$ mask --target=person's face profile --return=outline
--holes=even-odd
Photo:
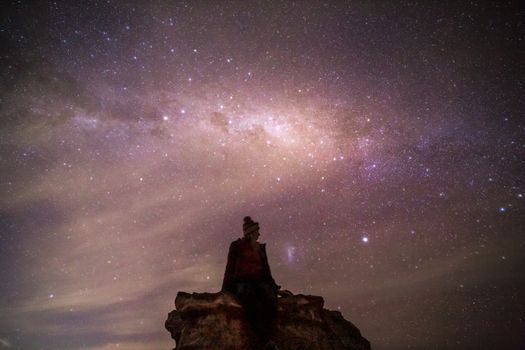
[[[259,229],[258,229],[254,231],[249,234],[249,238],[255,240],[253,241],[257,241],[257,240],[259,237],[260,236]]]

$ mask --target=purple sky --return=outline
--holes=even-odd
[[[0,349],[74,349],[97,350],[170,349],[174,345],[163,325],[177,291],[218,291],[221,285],[229,242],[242,235],[242,218],[248,214],[261,224],[261,241],[266,243],[275,281],[291,292],[324,296],[326,307],[339,310],[371,341],[373,349],[524,349],[525,341],[524,109],[524,11],[512,3],[342,2],[118,2],[114,1],[42,2],[35,4],[8,2],[1,14],[0,126]]]

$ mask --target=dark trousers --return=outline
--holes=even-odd
[[[269,340],[273,333],[276,325],[277,303],[277,295],[271,284],[264,282],[250,281],[244,282],[237,282],[235,286],[235,293],[244,309],[247,319],[253,330],[258,336],[260,341],[264,343]]]

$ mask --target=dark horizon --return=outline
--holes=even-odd
[[[220,290],[229,242],[242,235],[242,218],[250,214],[260,225],[274,279],[291,292],[323,296],[328,308],[341,311],[371,343],[374,350],[407,349],[521,349],[525,348],[524,221],[524,11],[519,2],[441,3],[411,2],[204,2],[148,3],[136,1],[38,2],[33,4],[7,1],[1,15],[0,184],[0,349],[170,349],[174,345],[163,325],[177,291],[211,292]]]

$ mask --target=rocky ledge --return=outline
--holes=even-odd
[[[164,325],[175,341],[177,350],[194,350],[255,349],[251,341],[255,338],[244,318],[243,309],[233,295],[227,292],[211,293],[191,293],[179,292],[176,297],[175,302],[176,309],[170,312]],[[280,350],[297,350],[306,349],[329,350],[370,350],[370,344],[368,340],[361,336],[359,329],[350,322],[344,319],[340,312],[323,309],[324,302],[323,298],[318,296],[309,296],[300,294],[279,298],[278,303],[277,333],[273,339]]]

